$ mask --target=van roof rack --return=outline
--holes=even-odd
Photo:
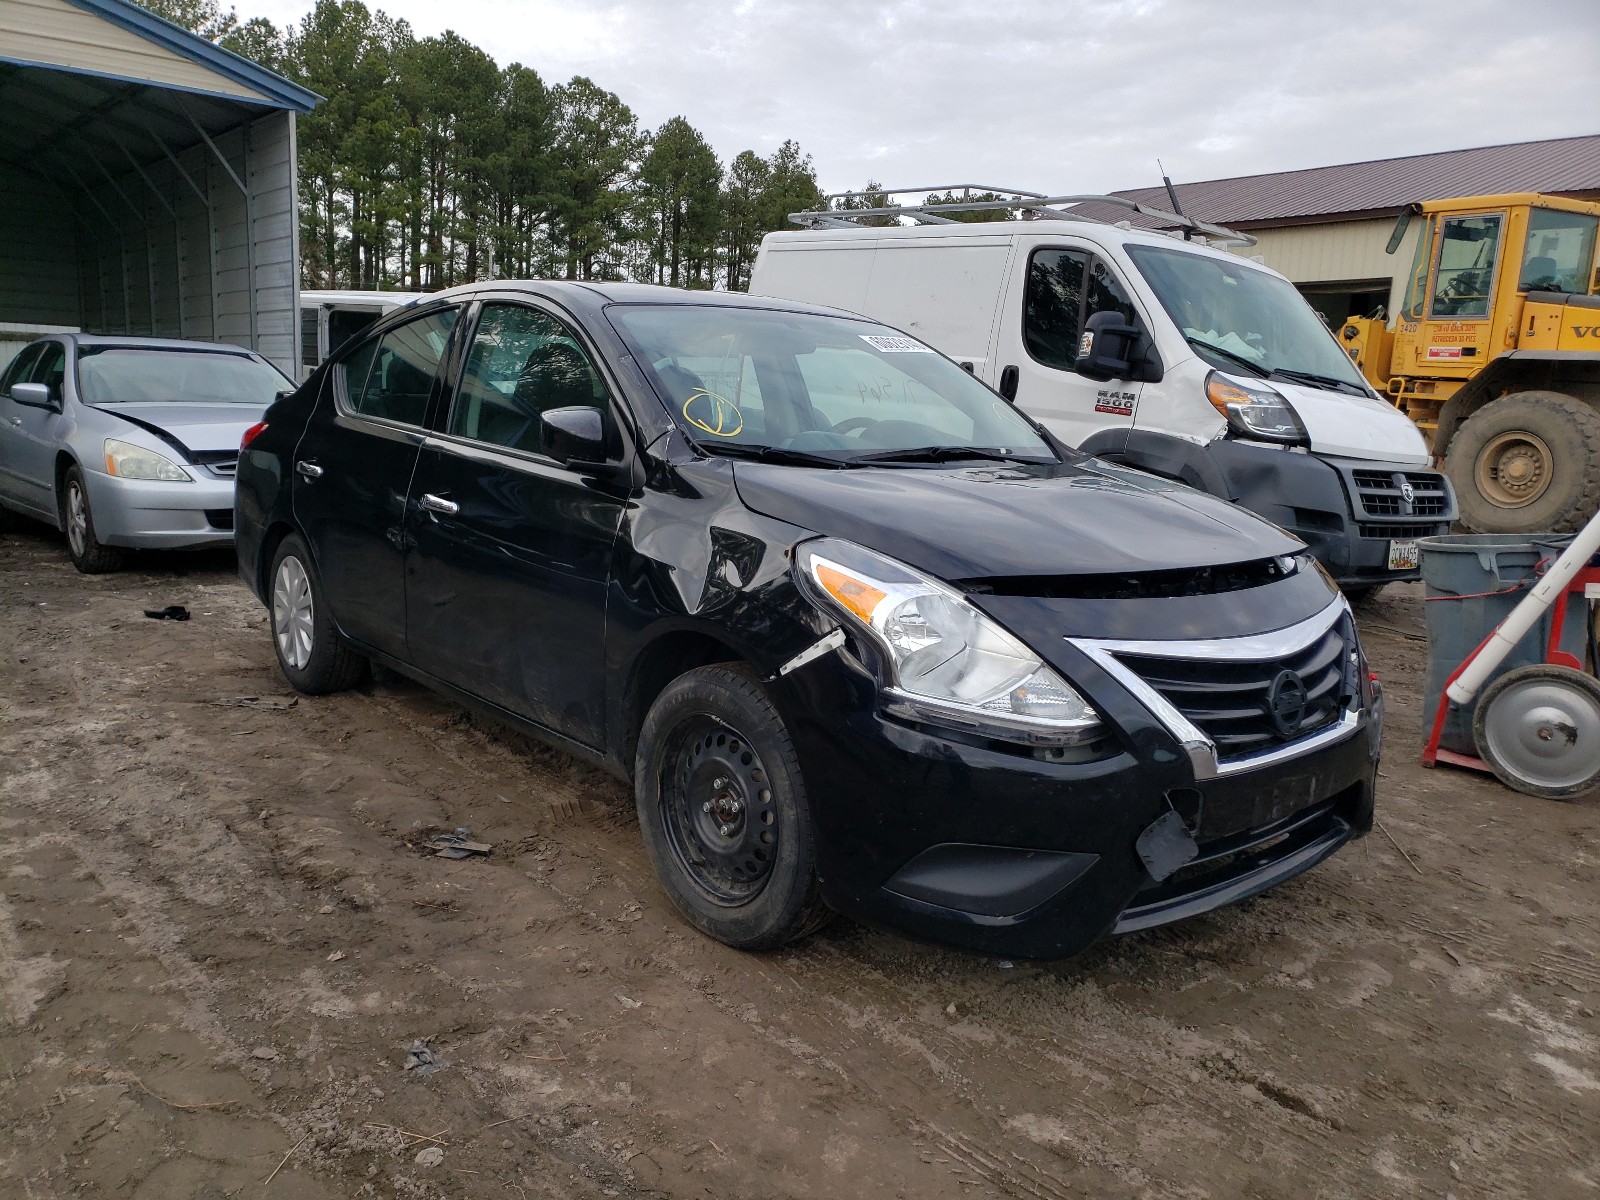
[[[1258,241],[1251,235],[1114,195],[1072,195],[1050,196],[1028,190],[977,184],[957,184],[922,187],[841,192],[823,198],[831,206],[836,200],[885,198],[912,193],[962,193],[969,198],[974,193],[988,193],[1002,198],[979,200],[966,199],[953,203],[923,203],[911,205],[845,209],[811,210],[788,214],[790,222],[802,228],[851,228],[870,217],[907,217],[919,224],[955,224],[947,212],[1017,211],[1026,219],[1056,219],[1104,222],[1056,206],[1086,203],[1109,204],[1159,221],[1167,228],[1202,234],[1227,244],[1253,246]]]

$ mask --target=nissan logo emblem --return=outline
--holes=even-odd
[[[1267,698],[1267,714],[1281,737],[1288,738],[1298,733],[1304,721],[1309,698],[1306,686],[1301,676],[1292,670],[1285,669],[1279,672],[1270,685]]]

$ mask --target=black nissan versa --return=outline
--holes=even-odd
[[[734,947],[772,948],[816,928],[830,909],[927,938],[1006,956],[1064,958],[1104,935],[1173,921],[1250,896],[1304,871],[1371,826],[1382,707],[1345,602],[1292,536],[1200,492],[1076,455],[946,358],[899,332],[847,314],[778,301],[630,285],[495,282],[443,292],[393,313],[326,363],[246,434],[237,477],[236,538],[242,575],[270,610],[273,642],[288,681],[311,695],[354,685],[369,661],[397,670],[633,780],[644,842],[668,896],[694,926]]]

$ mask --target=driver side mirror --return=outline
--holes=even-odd
[[[540,444],[545,454],[565,466],[582,467],[603,464],[606,457],[605,417],[601,410],[593,407],[574,406],[547,410],[540,415]]]
[[[60,406],[52,397],[48,385],[41,383],[17,383],[10,390],[10,398],[17,403],[25,406],[38,408],[56,412],[60,412]]]
[[[1096,381],[1131,378],[1133,370],[1133,349],[1142,334],[1138,327],[1125,323],[1121,314],[1113,311],[1102,311],[1087,317],[1073,368],[1079,374]]]

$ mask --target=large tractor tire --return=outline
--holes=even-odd
[[[1471,531],[1485,533],[1571,532],[1579,529],[1600,507],[1600,411],[1573,397],[1552,391],[1528,391],[1506,395],[1482,407],[1461,425],[1447,447],[1445,470],[1457,493],[1461,523]]]

